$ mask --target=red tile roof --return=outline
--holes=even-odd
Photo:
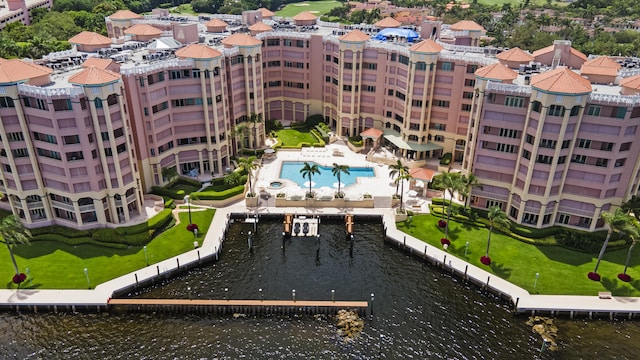
[[[224,45],[237,46],[254,46],[262,44],[261,41],[247,34],[241,33],[237,33],[226,38],[221,41]]]
[[[72,44],[87,45],[102,45],[106,46],[111,45],[111,39],[94,32],[84,31],[67,40]]]
[[[222,53],[217,50],[207,46],[203,44],[192,44],[176,51],[176,56],[183,58],[202,59],[211,59],[216,58],[222,56]]]
[[[606,56],[601,56],[594,59],[588,61],[583,64],[581,68],[581,74],[586,75],[594,75],[617,76],[618,71],[621,67],[617,62]]]
[[[533,76],[531,79],[531,86],[541,90],[554,93],[577,94],[590,93],[592,89],[590,82],[578,74],[565,67],[559,67],[553,70]]]
[[[483,31],[485,30],[482,26],[475,22],[470,20],[462,20],[450,26],[450,29],[454,31]]]
[[[265,8],[259,8],[258,11],[260,11],[262,13],[262,17],[272,17],[276,14],[275,13]]]
[[[70,84],[85,85],[100,85],[107,84],[118,81],[121,78],[119,74],[111,71],[98,68],[99,67],[91,66],[76,74],[71,76],[68,80]]]
[[[0,58],[0,84],[10,84],[24,82],[30,79],[51,74],[53,70],[47,67],[35,64],[31,62],[19,59],[14,59],[8,60]]]
[[[113,60],[109,59],[104,59],[100,58],[90,57],[82,64],[82,67],[87,68],[93,66],[102,69],[107,69],[113,62]]]
[[[250,26],[248,29],[252,31],[261,31],[263,32],[272,30],[272,27],[260,21]]]
[[[495,56],[500,60],[518,62],[527,62],[535,60],[534,56],[517,47],[514,48],[510,49],[501,53]]]
[[[135,24],[124,31],[125,34],[145,36],[159,36],[162,34],[162,30],[147,24]]]
[[[363,32],[359,30],[354,30],[342,36],[338,39],[341,41],[350,42],[365,42],[371,38],[368,35]]]
[[[430,39],[428,39],[420,42],[410,47],[410,51],[414,52],[431,54],[440,53],[443,49],[443,47],[434,41]]]
[[[129,10],[119,10],[113,14],[108,17],[109,19],[114,20],[126,20],[143,18],[143,16]]]
[[[381,130],[373,128],[368,128],[360,133],[360,136],[364,138],[371,138],[376,139],[383,135],[384,132]]]
[[[636,75],[631,77],[625,78],[620,81],[620,85],[627,88],[631,89],[640,90],[640,75]]]
[[[402,24],[398,21],[391,17],[387,17],[375,23],[375,26],[382,28],[393,28],[401,26]]]
[[[213,18],[215,19],[212,19],[206,23],[205,22],[205,26],[210,27],[225,27],[229,25],[224,21],[220,19],[216,18]]]
[[[298,20],[314,20],[318,18],[317,16],[312,13],[308,11],[303,11],[305,12],[302,12],[291,18],[295,21]]]
[[[510,69],[506,66],[500,63],[496,63],[491,65],[483,67],[475,71],[475,75],[481,78],[499,80],[512,80],[517,78],[518,74],[514,71]]]

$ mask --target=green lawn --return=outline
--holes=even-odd
[[[58,289],[82,289],[87,288],[87,282],[83,268],[87,268],[92,288],[101,283],[145,267],[145,257],[143,247],[138,246],[125,249],[115,249],[92,245],[71,246],[52,241],[38,241],[28,245],[19,245],[15,249],[16,260],[21,271],[26,273],[26,268],[30,268],[31,284],[28,279],[21,288]],[[185,228],[188,223],[188,212],[180,212],[181,223],[156,237],[147,246],[147,254],[150,265],[193,249],[194,235]],[[3,245],[0,249],[0,276],[6,280],[5,288],[11,289],[16,287],[11,280],[14,272],[7,248]],[[208,209],[204,211],[192,211],[192,221],[199,226],[198,240],[201,244],[212,220],[215,210]]]
[[[290,18],[304,11],[309,11],[318,16],[324,15],[334,8],[342,5],[342,3],[338,1],[305,1],[303,2],[294,3],[286,5],[283,9],[276,12],[276,16]]]
[[[282,146],[297,146],[302,143],[307,142],[305,143],[312,144],[318,141],[316,139],[310,132],[301,132],[297,130],[291,129],[283,129],[276,132],[278,138]]]
[[[588,254],[574,251],[557,246],[540,246],[530,245],[496,232],[492,233],[490,255],[492,263],[489,267],[482,264],[479,258],[485,254],[488,229],[458,223],[451,221],[449,235],[451,243],[448,252],[515,284],[533,293],[555,295],[596,295],[600,291],[609,291],[618,296],[640,296],[640,246],[634,248],[628,274],[633,278],[629,284],[617,279],[617,274],[622,272],[627,253],[626,249],[607,252],[598,270],[602,278],[601,282],[595,282],[587,279],[587,273],[594,270],[598,254]],[[444,230],[437,226],[438,217],[429,214],[413,216],[409,228],[404,221],[397,223],[398,229],[441,249],[440,239],[444,236]],[[541,274],[534,292],[533,288],[536,273]],[[467,256],[464,255],[467,240],[469,244]]]

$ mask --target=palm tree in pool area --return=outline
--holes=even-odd
[[[15,272],[13,279],[13,282],[18,284],[25,280],[26,276],[20,272],[13,252],[13,247],[18,244],[29,244],[32,236],[29,230],[25,228],[21,222],[13,215],[8,215],[0,223],[0,235],[2,238],[1,242],[2,242],[7,246]]]
[[[624,230],[631,239],[631,243],[628,250],[627,254],[624,269],[622,274],[618,274],[618,278],[623,281],[628,282],[632,279],[628,274],[626,274],[633,249],[637,242],[637,239],[640,234],[640,229],[638,223],[634,223]]]
[[[340,165],[336,163],[333,163],[332,174],[337,178],[338,182],[338,196],[342,198],[342,194],[340,190],[341,186],[341,174],[343,173],[349,176],[350,172],[350,167],[347,165]]]
[[[610,238],[613,233],[630,227],[632,220],[631,216],[621,208],[617,208],[614,212],[602,212],[601,217],[609,227],[606,238],[600,251],[598,257],[594,271],[587,274],[590,280],[596,281],[600,281],[600,276],[597,272],[598,268],[607,248]]]
[[[257,114],[252,112],[250,116],[248,121],[252,124],[251,126],[253,130],[253,141],[254,155],[257,155],[257,150],[259,143],[258,145],[257,130],[258,124],[259,124],[263,122],[263,118],[262,113]]]
[[[397,160],[397,164],[388,165],[389,170],[390,168],[389,177],[393,179],[396,184],[396,195],[397,197],[398,193],[400,182],[398,178],[409,172],[409,171],[408,167],[402,164],[401,160]]]
[[[249,194],[252,198],[255,194],[253,190],[252,177],[252,171],[259,168],[260,166],[257,161],[256,156],[249,156],[251,157],[238,158],[238,163],[247,173],[249,185]]]
[[[313,185],[312,180],[313,175],[320,174],[320,171],[317,164],[313,164],[313,165],[308,162],[304,162],[304,165],[300,172],[302,174],[303,178],[308,178],[309,180],[309,191],[307,195],[307,197],[313,197],[312,186]]]
[[[490,208],[487,216],[489,221],[489,230],[486,250],[485,255],[481,258],[481,262],[486,265],[489,265],[491,262],[489,255],[490,246],[491,242],[491,235],[494,229],[508,229],[510,225],[510,222],[505,212],[498,206],[494,206]]]

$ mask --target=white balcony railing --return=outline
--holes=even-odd
[[[507,94],[514,94],[526,96],[531,94],[531,86],[527,85],[508,84],[490,81],[488,82],[486,87],[487,91],[491,90],[493,92],[497,92]]]

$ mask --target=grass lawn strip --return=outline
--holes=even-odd
[[[32,280],[24,282],[21,288],[58,289],[87,289],[87,282],[84,272],[84,268],[88,269],[91,287],[139,269],[146,266],[144,251],[142,246],[129,247],[128,249],[115,249],[93,245],[71,246],[51,241],[38,241],[28,245],[18,245],[15,249],[16,260],[21,271],[25,272],[29,268]],[[193,249],[194,235],[185,228],[188,223],[188,212],[179,212],[181,223],[154,238],[147,246],[147,254],[150,265],[183,253]],[[192,221],[199,226],[198,240],[201,245],[216,210],[209,209],[204,211],[192,211]],[[0,254],[0,276],[6,279],[5,288],[17,288],[11,281],[13,274],[13,269],[6,246],[1,246]]]
[[[298,146],[299,144],[304,143],[312,144],[318,141],[316,139],[310,132],[301,132],[297,130],[291,129],[283,129],[276,132],[278,138],[280,142],[283,146],[292,147]]]
[[[342,3],[338,1],[306,1],[304,2],[299,2],[286,5],[284,8],[276,12],[276,16],[291,18],[300,13],[306,11],[310,11],[315,15],[319,17],[327,13],[335,7],[342,6]]]
[[[482,265],[479,258],[485,254],[488,233],[488,229],[454,222],[451,221],[449,231],[450,244],[448,252],[468,262],[515,284],[534,294],[559,295],[596,295],[601,291],[610,291],[617,296],[640,296],[640,251],[637,247],[633,250],[629,268],[627,272],[633,279],[630,283],[621,282],[616,276],[623,271],[627,248],[607,252],[598,271],[602,278],[601,282],[595,282],[587,279],[587,273],[593,271],[598,255],[583,253],[556,246],[548,246],[530,245],[494,231],[491,240],[490,256],[493,263],[489,266]],[[440,240],[444,235],[444,229],[438,228],[437,223],[440,218],[431,214],[413,216],[409,228],[404,221],[396,223],[398,229],[436,247],[441,248]],[[541,274],[534,292],[533,288],[536,273]],[[467,256],[464,255],[467,240],[469,244]]]

